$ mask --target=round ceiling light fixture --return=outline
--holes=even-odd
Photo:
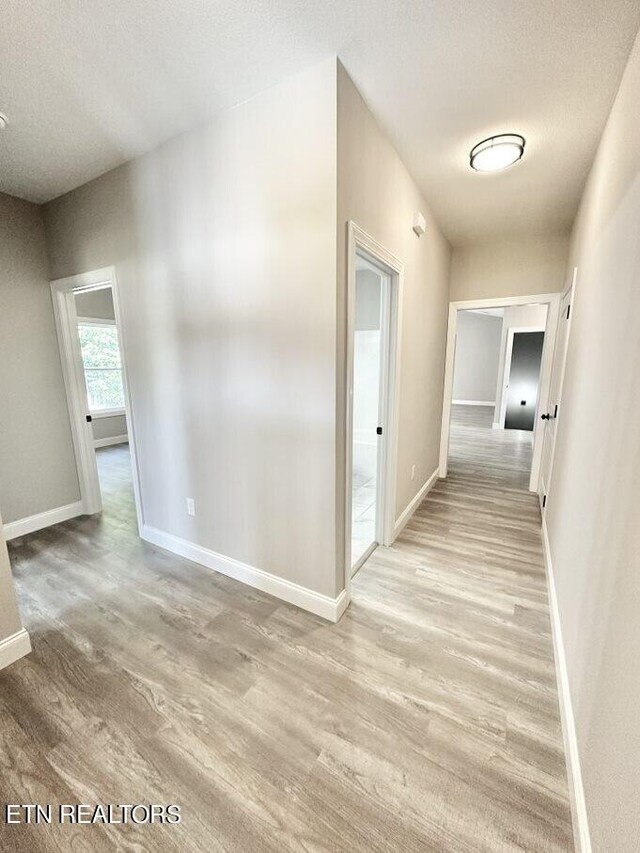
[[[470,153],[470,167],[477,171],[486,172],[498,171],[508,167],[519,161],[523,155],[525,144],[525,138],[518,134],[501,134],[486,139],[474,146]]]

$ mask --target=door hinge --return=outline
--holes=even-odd
[[[545,494],[543,497],[542,503],[542,507],[544,508],[546,504],[547,497]]]

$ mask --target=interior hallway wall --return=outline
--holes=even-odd
[[[50,289],[44,229],[40,209],[34,204],[0,193],[0,506],[5,524],[76,502],[80,495]]]
[[[344,541],[341,519],[344,508],[344,417],[346,317],[346,255],[347,222],[353,220],[403,262],[405,271],[402,325],[399,434],[396,491],[396,519],[438,466],[442,405],[450,259],[451,251],[427,204],[394,148],[376,122],[342,65],[338,62],[338,250],[337,269],[338,291],[338,454],[337,459],[338,565],[343,567]],[[419,238],[412,230],[413,213],[419,209],[427,219],[426,234]],[[410,479],[413,464],[417,467],[415,479]]]
[[[547,521],[593,850],[636,853],[640,837],[640,812],[638,808],[640,736],[638,701],[640,694],[640,503],[640,404],[638,371],[640,364],[640,41],[636,41],[590,175],[573,232],[569,268],[578,270],[555,464],[547,504]]]
[[[192,131],[44,206],[53,276],[58,277],[115,264],[123,312],[122,336],[128,361],[145,524],[167,533],[332,597],[335,589],[336,161],[336,62],[332,59],[291,78]],[[195,498],[197,517],[186,514],[186,497]]]
[[[507,237],[497,241],[478,242],[454,247],[452,258],[450,300],[456,301],[552,293],[561,291],[564,285],[569,243],[568,235],[534,235]]]
[[[496,386],[498,374],[502,327],[502,317],[469,311],[459,311],[457,319],[457,332],[453,384],[453,401],[495,402]]]

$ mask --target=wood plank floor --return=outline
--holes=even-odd
[[[106,448],[98,453],[106,504],[102,518],[80,518],[12,542],[10,548],[25,622],[35,651],[0,674],[0,754],[3,801],[19,803],[178,803],[184,819],[179,826],[0,826],[2,851],[92,850],[209,851],[565,851],[573,849],[536,499],[525,491],[530,446],[522,436],[491,430],[464,411],[453,418],[451,476],[438,483],[392,549],[378,549],[354,581],[352,606],[336,626],[138,540],[126,447]]]

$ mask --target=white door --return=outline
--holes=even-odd
[[[365,257],[358,254],[356,260],[356,281],[353,356],[353,434],[352,457],[352,545],[351,550],[352,572],[357,570],[383,538],[384,470],[387,410],[389,350],[390,276]]]
[[[556,335],[548,401],[548,410],[539,416],[545,421],[541,462],[541,473],[539,483],[539,497],[542,510],[545,510],[551,482],[558,422],[561,410],[561,402],[567,350],[570,327],[571,305],[573,294],[573,285],[563,293],[560,305],[560,313]]]

